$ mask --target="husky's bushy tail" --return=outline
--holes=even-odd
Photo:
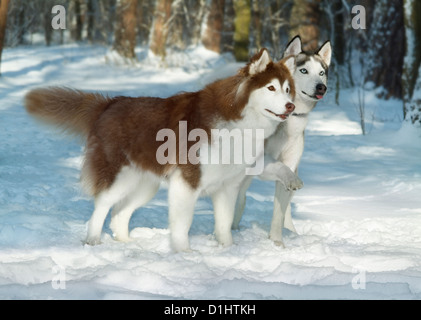
[[[95,121],[99,118],[102,112],[109,106],[113,99],[96,93],[86,93],[78,90],[62,87],[49,87],[31,90],[25,97],[25,106],[28,113],[44,122],[57,126],[70,133],[86,138],[93,126]]]

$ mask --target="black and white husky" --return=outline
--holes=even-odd
[[[296,90],[296,96],[294,101],[295,107],[294,111],[287,121],[280,124],[276,132],[267,140],[265,148],[265,155],[270,156],[280,161],[290,168],[292,171],[297,173],[298,167],[304,148],[304,133],[308,120],[308,115],[314,108],[319,100],[323,98],[327,90],[328,70],[331,60],[332,49],[329,41],[325,42],[315,53],[309,53],[302,50],[301,38],[297,36],[290,41],[284,53],[284,58],[293,54],[296,58],[296,69],[293,74]],[[270,233],[270,237],[277,245],[282,245],[282,230],[284,227],[296,233],[295,227],[292,222],[290,202],[294,194],[294,190],[288,190],[281,182],[277,181],[274,202],[274,207]],[[235,215],[232,228],[237,230],[244,210],[246,198],[246,192],[253,178],[248,176],[244,181],[238,196]]]

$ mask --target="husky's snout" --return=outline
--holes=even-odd
[[[285,105],[286,111],[287,114],[292,113],[295,109],[295,105],[292,103],[288,103]]]
[[[295,109],[295,105],[293,103],[289,102],[285,105],[286,112],[283,114],[277,116],[283,120],[286,120]]]
[[[318,99],[322,99],[324,96],[327,90],[326,84],[325,86],[323,83],[320,83],[316,85],[316,94],[315,94]]]
[[[295,105],[293,103],[289,102],[285,104],[285,112],[282,114],[278,114],[269,109],[265,109],[266,111],[279,118],[283,120],[286,120],[289,116],[295,109]]]

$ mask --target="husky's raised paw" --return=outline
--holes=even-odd
[[[291,171],[283,175],[283,179],[279,181],[285,186],[286,191],[287,190],[290,191],[295,191],[300,189],[304,186],[303,182],[296,174]]]
[[[277,161],[277,162],[270,163],[265,167],[263,172],[260,176],[261,179],[266,180],[271,180],[278,181],[283,184],[286,190],[291,191],[295,191],[301,189],[304,185],[301,179],[293,172],[292,172],[290,168],[281,162]]]

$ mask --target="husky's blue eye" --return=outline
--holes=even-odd
[[[300,72],[303,74],[307,74],[308,73],[307,69],[303,68],[299,70],[301,71]]]
[[[323,72],[322,70],[319,74],[320,76],[324,76],[325,74],[324,70]]]

